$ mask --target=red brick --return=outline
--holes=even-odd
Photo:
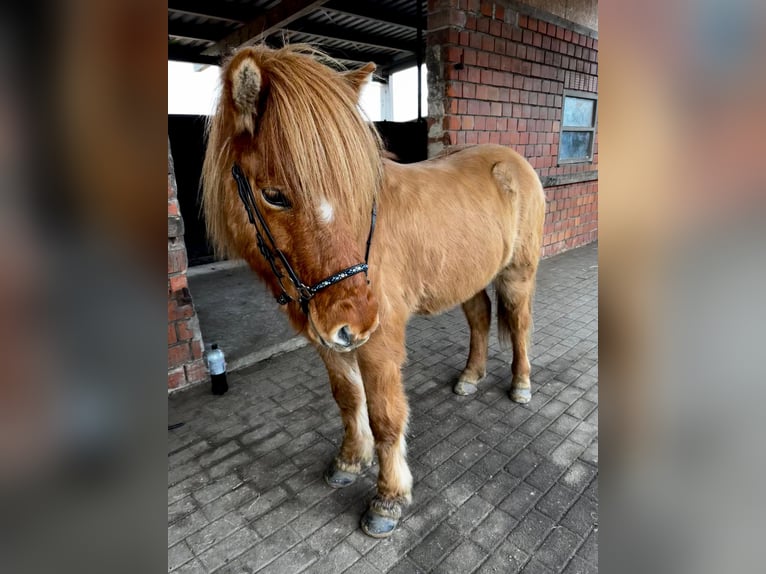
[[[462,90],[463,98],[470,99],[475,97],[476,91],[476,84],[464,84]]]
[[[175,201],[169,201],[168,204],[168,215],[179,216],[180,214],[179,206],[178,202],[174,200]]]
[[[533,32],[530,30],[524,29],[526,30],[523,30],[522,38],[522,42],[526,45],[528,45],[532,44]]]
[[[469,45],[470,33],[467,31],[461,31],[459,34],[459,44],[463,46],[467,46]]]
[[[470,130],[474,128],[474,117],[472,116],[463,116],[461,120],[461,126],[463,130]]]
[[[487,100],[488,98],[488,86],[486,85],[479,85],[476,89],[476,98],[483,100]]]
[[[494,116],[500,116],[502,113],[502,104],[498,102],[493,102],[492,101],[491,106],[490,114]]]
[[[446,53],[446,61],[454,63],[461,62],[462,59],[463,49],[455,46],[447,48]]]
[[[191,341],[192,356],[194,359],[199,359],[203,357],[204,351],[203,345],[201,340],[197,339]]]
[[[169,288],[171,292],[179,291],[178,290],[188,286],[187,277],[185,273],[174,275],[169,277]]]
[[[463,61],[466,66],[470,65],[472,66],[476,64],[476,60],[477,54],[474,50],[464,50]]]
[[[542,21],[538,21],[538,28],[537,26],[538,31],[542,34],[546,34],[547,32],[547,23]]]
[[[489,54],[486,52],[479,52],[477,55],[477,65],[480,67],[484,68],[488,67],[489,58]]]
[[[461,121],[460,117],[454,116],[449,116],[444,118],[444,129],[451,130],[456,130],[460,129]]]
[[[502,35],[502,22],[495,20],[490,23],[489,32],[492,36],[501,37]]]
[[[483,116],[477,116],[475,119],[474,125],[474,129],[478,131],[482,131],[486,129],[486,120],[487,118]]]
[[[168,252],[168,274],[175,273],[179,273],[185,271],[187,267],[186,253],[185,249],[176,249]]]
[[[194,310],[192,305],[184,305],[180,306],[174,299],[168,301],[168,321],[174,321],[188,318],[194,315]]]
[[[502,28],[502,37],[507,39],[511,39],[512,37],[514,27],[510,24],[507,23],[503,23]]]
[[[169,325],[168,323],[168,346],[175,344],[177,342],[176,333],[175,329],[174,324],[170,323]]]
[[[183,385],[186,381],[185,372],[183,367],[179,367],[168,371],[168,388],[171,389],[177,388]]]
[[[189,346],[187,343],[183,343],[168,347],[168,367],[171,368],[178,367],[191,360],[191,351]]]
[[[524,15],[519,15],[518,22],[519,27],[524,28],[528,26],[528,16]]]
[[[489,27],[490,21],[486,18],[481,18],[481,17],[477,19],[476,26],[477,31],[485,34],[489,33]]]
[[[481,6],[480,11],[483,16],[492,17],[493,13],[493,2],[484,1],[482,3],[481,1]]]
[[[495,7],[495,12],[494,17],[498,20],[504,20],[505,16],[504,7],[499,5],[496,2]]]
[[[478,143],[481,144],[485,144],[489,143],[489,132],[484,131],[478,133]]]
[[[477,144],[478,142],[478,132],[474,131],[471,131],[466,133],[466,144]]]
[[[489,56],[488,67],[497,70],[501,68],[501,64],[502,56],[496,53],[491,53]]]
[[[194,328],[189,320],[183,320],[176,323],[177,340],[181,342],[186,341],[192,340],[195,336]]]
[[[447,88],[447,96],[450,97],[458,98],[462,96],[462,83],[458,82],[450,82]]]
[[[184,370],[188,383],[191,384],[202,382],[208,379],[208,372],[203,359],[198,359],[184,366]]]

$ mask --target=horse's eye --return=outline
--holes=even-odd
[[[275,188],[263,188],[262,193],[263,197],[266,202],[276,207],[285,208],[289,208],[291,205],[287,198],[279,189]]]

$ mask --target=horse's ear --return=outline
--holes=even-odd
[[[358,99],[362,87],[368,80],[370,76],[376,69],[376,63],[370,62],[358,69],[345,72],[342,74],[344,78],[352,88],[356,94]]]
[[[243,131],[255,132],[255,120],[257,112],[259,98],[262,92],[263,78],[260,68],[251,57],[245,57],[230,68],[231,94],[237,114],[238,126]]]

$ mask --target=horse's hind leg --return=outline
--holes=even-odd
[[[344,438],[338,454],[325,472],[325,480],[332,488],[342,488],[353,483],[361,472],[371,464],[374,454],[374,442],[369,423],[365,392],[355,354],[351,353],[343,355],[320,348],[319,353],[326,365],[333,395],[339,408],[344,427]]]
[[[486,371],[491,314],[491,300],[484,289],[465,302],[462,306],[470,327],[470,348],[468,360],[465,368],[458,381],[452,389],[457,395],[469,395],[476,392],[478,383],[484,378]]]
[[[501,344],[510,342],[513,351],[512,378],[510,397],[514,402],[526,403],[531,400],[530,366],[527,351],[532,325],[532,302],[535,285],[535,277],[537,266],[537,259],[525,258],[520,257],[498,275],[496,282],[498,298],[498,328]]]

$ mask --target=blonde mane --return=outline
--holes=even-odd
[[[248,177],[267,174],[271,185],[284,185],[302,206],[315,208],[324,200],[331,201],[356,230],[368,227],[371,204],[381,185],[383,176],[381,139],[373,126],[366,123],[357,107],[357,91],[339,74],[323,63],[324,55],[306,45],[291,45],[277,50],[261,46],[240,50],[222,67],[220,96],[215,113],[209,119],[207,127],[207,149],[202,172],[202,202],[210,240],[218,254],[235,256],[241,253],[243,246],[238,245],[230,224],[235,209],[241,209],[231,174],[232,165],[257,150],[262,162],[253,174],[243,165]],[[232,74],[246,58],[252,58],[260,71],[263,87],[252,112],[255,122],[251,130],[244,125],[233,94]]]

